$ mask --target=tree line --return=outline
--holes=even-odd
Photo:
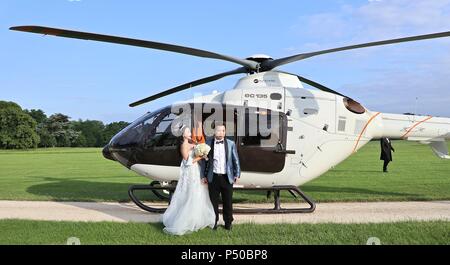
[[[95,120],[81,120],[71,121],[69,116],[60,113],[56,113],[48,116],[40,109],[23,109],[15,102],[0,101],[0,149],[22,149],[42,147],[102,147],[107,144],[112,137],[125,127],[130,123],[122,121],[105,124],[101,121]]]

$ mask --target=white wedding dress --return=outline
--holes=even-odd
[[[163,215],[164,232],[176,235],[181,235],[193,232],[209,226],[209,227],[213,228],[215,223],[215,213],[210,199],[207,185],[201,182],[199,162],[195,163],[192,163],[194,156],[194,151],[191,150],[187,161],[183,159],[180,166],[180,176],[169,206]]]

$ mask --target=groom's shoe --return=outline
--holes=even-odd
[[[217,230],[218,226],[217,223],[216,223],[213,228],[213,230]]]
[[[231,223],[229,224],[225,224],[225,229],[231,231],[232,229],[232,224]]]

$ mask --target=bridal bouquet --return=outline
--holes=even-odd
[[[204,143],[202,143],[197,145],[196,145],[194,149],[194,155],[197,157],[203,156],[207,156],[211,149],[212,148],[208,145]]]

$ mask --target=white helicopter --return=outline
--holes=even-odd
[[[450,118],[383,113],[369,110],[352,98],[298,75],[275,70],[279,66],[324,54],[368,47],[444,37],[450,37],[450,31],[367,43],[295,55],[277,59],[264,55],[256,55],[243,59],[193,48],[163,43],[39,26],[18,26],[9,29],[41,34],[143,47],[232,62],[242,66],[236,69],[190,82],[170,89],[130,104],[133,107],[168,95],[235,74],[246,74],[231,90],[195,98],[145,114],[113,137],[103,151],[104,157],[118,162],[137,173],[154,181],[149,185],[132,185],[129,190],[130,197],[142,209],[152,212],[163,212],[165,208],[155,208],[143,203],[133,193],[137,190],[150,190],[162,199],[171,199],[161,191],[169,191],[170,195],[175,188],[181,159],[178,155],[177,140],[174,130],[184,124],[194,125],[195,119],[207,124],[208,118],[223,119],[227,126],[227,136],[237,143],[242,173],[235,189],[274,191],[274,209],[235,209],[235,213],[274,213],[313,212],[316,204],[297,187],[320,176],[357,151],[371,140],[386,137],[420,142],[429,145],[437,156],[444,159],[450,159],[446,142],[450,137]],[[295,197],[300,196],[309,204],[309,208],[280,208],[280,194],[283,190],[288,191]],[[268,134],[248,133],[260,123],[252,123],[255,118],[259,121],[268,121]],[[202,127],[207,135],[211,135],[212,127],[207,125]]]

